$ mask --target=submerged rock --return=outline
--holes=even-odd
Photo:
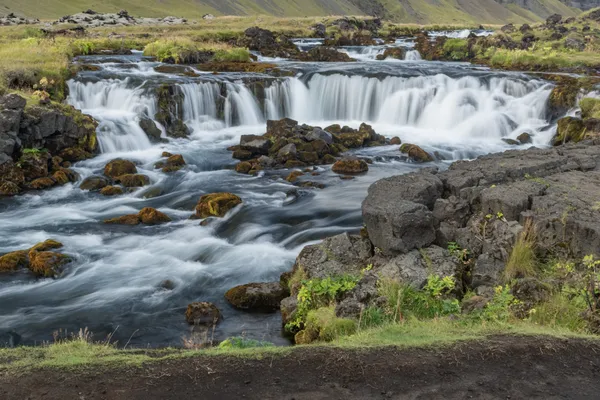
[[[122,188],[117,186],[105,186],[107,187],[103,187],[100,191],[100,195],[101,194],[105,196],[113,196],[122,195],[124,192]]]
[[[275,312],[280,308],[280,302],[289,295],[289,290],[282,286],[280,282],[271,282],[269,283],[252,283],[235,287],[226,292],[225,297],[229,303],[237,308],[248,311]]]
[[[231,210],[242,203],[242,199],[236,195],[231,193],[211,193],[213,194],[208,194],[201,197],[196,207],[196,212],[195,216],[202,219],[210,217],[223,217]]]
[[[143,187],[150,184],[150,180],[147,175],[137,174],[124,174],[126,175],[121,175],[115,178],[115,182],[119,183],[123,186],[127,188]]]
[[[219,310],[214,304],[207,302],[196,302],[188,305],[187,309],[185,314],[186,320],[190,325],[216,325],[223,318]]]
[[[169,222],[171,221],[170,217],[163,213],[153,208],[147,207],[141,210],[138,214],[131,214],[106,220],[103,222],[106,224],[136,225],[140,224],[140,223],[148,225],[156,225]]]
[[[13,252],[0,256],[0,272],[10,272],[15,271],[21,268],[25,268],[29,266],[28,251],[26,250],[22,250]]]

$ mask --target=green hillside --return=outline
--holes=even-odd
[[[36,17],[42,19],[56,19],[65,15],[77,13],[90,8],[100,12],[114,12],[125,8],[133,16],[157,17],[171,15],[196,19],[207,13],[218,15],[252,15],[261,14],[296,17],[302,16],[341,15],[355,15],[376,14],[399,22],[412,23],[493,23],[539,21],[553,13],[559,13],[565,16],[576,15],[580,10],[567,6],[559,0],[532,0],[525,2],[528,8],[523,8],[509,0],[429,0],[0,0],[0,15],[12,13],[28,17]]]

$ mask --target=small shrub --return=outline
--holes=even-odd
[[[469,58],[468,44],[465,39],[452,38],[446,40],[443,46],[443,50],[447,58],[452,60],[459,61],[464,60]]]
[[[355,287],[360,278],[350,275],[345,275],[337,277],[317,278],[309,280],[303,281],[297,297],[298,303],[294,320],[286,324],[286,330],[291,331],[302,329],[306,321],[309,312],[316,309],[329,306],[342,294],[349,291]]]
[[[493,298],[479,314],[475,314],[481,319],[493,322],[507,322],[512,315],[511,308],[519,302],[517,301],[511,293],[511,288],[507,285],[502,286],[495,287],[495,293]]]
[[[350,319],[340,318],[335,315],[335,306],[329,306],[327,307],[322,307],[318,309],[309,311],[306,319],[305,330],[307,332],[306,336],[323,341],[332,341],[340,337],[352,335],[356,332],[357,326],[356,321]]]
[[[555,294],[547,301],[540,304],[529,311],[529,320],[536,324],[556,328],[565,328],[571,331],[578,332],[585,332],[588,323],[582,318],[582,314],[586,307],[586,300],[584,294],[580,291],[577,293],[569,293],[569,289]]]
[[[250,54],[247,49],[239,48],[234,48],[229,50],[220,50],[216,51],[212,61],[219,62],[250,62]]]

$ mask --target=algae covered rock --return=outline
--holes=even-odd
[[[19,194],[21,190],[19,186],[13,182],[9,181],[1,181],[0,184],[0,196],[14,196]]]
[[[28,252],[27,250],[22,250],[13,252],[0,256],[0,272],[8,272],[15,271],[21,268],[25,268],[29,265]]]
[[[243,202],[241,198],[234,194],[223,192],[221,193],[214,193],[205,195],[201,197],[196,207],[196,218],[223,217],[231,210]]]
[[[124,174],[126,175],[121,175],[115,178],[115,182],[119,183],[123,186],[127,188],[143,187],[149,184],[150,180],[148,176],[140,174]]]
[[[139,214],[130,214],[124,216],[112,218],[104,221],[105,224],[130,225],[136,225],[140,224],[140,219],[138,215]]]
[[[215,325],[223,318],[219,310],[214,304],[207,302],[196,302],[188,305],[187,309],[185,314],[186,320],[190,325]]]
[[[37,244],[30,249],[30,251],[37,251],[41,252],[56,249],[62,248],[63,244],[55,240],[49,239],[45,241]]]
[[[100,195],[101,194],[105,196],[114,196],[121,195],[124,193],[122,188],[117,186],[105,186],[107,187],[103,187],[100,191]]]
[[[141,210],[138,214],[139,220],[140,218],[141,223],[148,225],[155,225],[170,222],[172,219],[165,214],[153,208],[147,207]]]
[[[404,143],[400,148],[400,152],[406,154],[412,161],[421,163],[424,162],[430,162],[434,160],[434,158],[420,147],[416,145],[412,144]]]
[[[83,181],[80,185],[80,190],[98,191],[105,187],[109,185],[109,180],[102,176],[90,176]]]
[[[135,174],[138,172],[136,167],[134,163],[130,161],[121,159],[116,159],[111,161],[105,166],[104,171],[104,175],[111,178],[116,178],[123,175],[131,174]]]
[[[29,268],[37,277],[55,277],[59,272],[61,267],[69,261],[69,257],[63,254],[49,251],[39,251],[31,250],[29,253]]]
[[[345,158],[346,159],[339,160],[334,163],[332,167],[333,172],[340,174],[354,174],[367,172],[369,168],[367,162],[361,159],[357,159]]]
[[[569,142],[577,142],[581,141],[585,137],[586,131],[584,121],[578,118],[572,117],[563,117],[558,122],[557,133],[553,141],[553,145],[556,146]]]
[[[268,283],[252,283],[235,287],[226,292],[225,297],[230,304],[237,308],[248,311],[275,312],[280,308],[281,301],[289,295],[289,290],[283,286],[280,282],[270,282]]]
[[[46,178],[39,178],[32,181],[29,185],[30,188],[36,190],[40,190],[47,189],[56,185],[56,181],[53,179],[49,177],[44,177]]]

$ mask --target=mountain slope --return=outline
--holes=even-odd
[[[413,23],[494,23],[539,21],[554,13],[559,13],[565,16],[576,15],[580,10],[566,5],[581,4],[588,8],[594,5],[600,5],[600,0],[573,1],[569,0],[0,0],[0,15],[13,12],[24,16],[45,19],[56,19],[64,15],[77,13],[89,8],[102,12],[114,12],[125,8],[131,15],[154,17],[170,15],[181,16],[191,19],[196,19],[207,13],[218,15],[252,15],[263,14],[294,17],[303,16],[336,15],[376,15],[402,22]]]

